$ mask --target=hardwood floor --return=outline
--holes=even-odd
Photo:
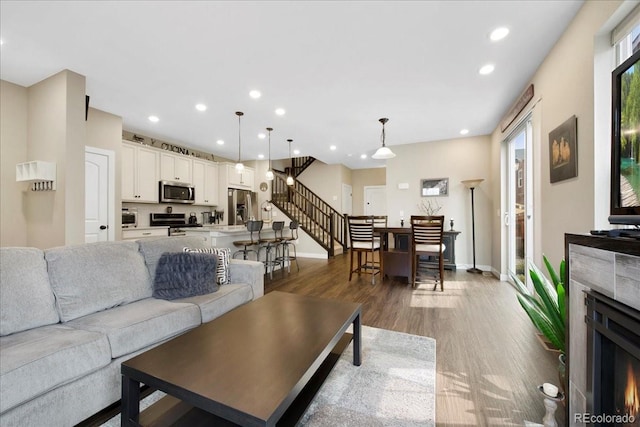
[[[521,426],[528,422],[542,423],[545,411],[542,399],[536,388],[545,381],[558,384],[557,353],[544,350],[535,335],[535,329],[517,301],[515,291],[508,283],[499,281],[492,276],[479,276],[462,271],[445,273],[444,292],[434,291],[431,283],[412,289],[403,278],[387,278],[381,283],[377,277],[373,287],[367,274],[348,282],[349,273],[348,254],[325,260],[299,258],[300,272],[296,271],[294,263],[291,273],[276,271],[272,281],[265,277],[265,293],[275,290],[357,302],[363,305],[363,325],[436,338],[437,353],[436,418],[438,426]],[[560,404],[555,414],[559,425],[564,425],[564,408]]]

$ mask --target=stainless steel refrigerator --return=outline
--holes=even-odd
[[[252,219],[258,219],[257,210],[258,212],[257,199],[257,193],[246,190],[228,188],[228,212],[227,216],[229,225],[243,225]]]

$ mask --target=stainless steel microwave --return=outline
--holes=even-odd
[[[165,181],[159,181],[159,203],[178,203],[191,204],[195,203],[195,189],[193,185],[181,182]]]

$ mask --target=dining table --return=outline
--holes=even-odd
[[[411,227],[374,227],[374,233],[380,237],[382,246],[381,251],[381,255],[383,259],[384,270],[384,274],[389,277],[406,277],[408,282],[411,280],[413,251],[411,243],[412,231]],[[455,256],[455,241],[460,231],[454,230],[445,230],[443,233],[443,242],[446,248],[444,254],[445,269],[456,271]],[[437,265],[437,261],[432,264]]]

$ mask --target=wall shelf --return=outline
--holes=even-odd
[[[40,161],[39,160],[16,164],[16,182],[27,182],[31,184],[31,191],[52,191],[56,190],[56,164],[52,162]]]

